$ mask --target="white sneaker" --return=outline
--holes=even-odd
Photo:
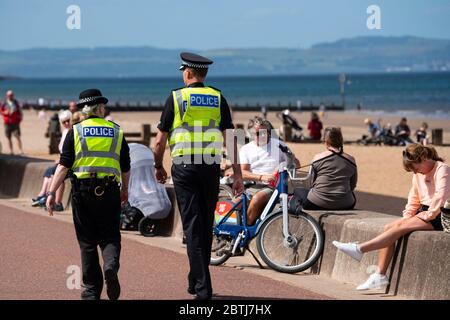
[[[366,282],[365,282],[357,287],[358,288],[355,289],[360,291],[365,290],[378,289],[389,284],[389,281],[386,275],[383,275],[378,273],[374,273],[369,276],[369,277]]]
[[[360,250],[358,245],[355,243],[343,243],[336,241],[332,241],[333,245],[337,247],[340,250],[348,255],[354,259],[358,261],[361,261],[363,254]]]

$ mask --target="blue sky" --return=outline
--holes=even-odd
[[[152,46],[164,48],[181,48],[198,49],[276,47],[305,48],[317,43],[362,35],[380,35],[389,36],[410,35],[426,37],[450,39],[450,0],[312,0],[308,1],[296,0],[183,0],[127,0],[0,0],[0,50],[11,50],[36,47],[83,47],[106,46]],[[371,3],[380,6],[382,30],[368,30],[366,26],[367,15],[366,10]],[[68,30],[66,26],[67,15],[66,8],[72,4],[77,4],[81,9],[81,30]]]

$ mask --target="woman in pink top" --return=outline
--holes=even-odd
[[[411,144],[403,152],[403,165],[406,171],[411,171],[414,173],[412,181],[412,185],[408,197],[408,202],[403,213],[403,218],[392,222],[386,225],[383,233],[371,240],[360,244],[352,243],[344,243],[333,241],[333,244],[340,250],[349,255],[356,260],[360,261],[364,253],[375,250],[380,250],[378,261],[378,272],[373,273],[366,282],[357,287],[357,290],[366,290],[380,287],[389,283],[386,272],[394,251],[396,241],[405,235],[417,230],[443,230],[441,219],[441,214],[445,201],[450,198],[450,168],[438,155],[436,151],[433,147],[425,146],[418,144]]]

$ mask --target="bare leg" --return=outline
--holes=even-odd
[[[42,186],[40,191],[38,195],[39,196],[43,196],[45,195],[47,191],[50,186],[51,180],[51,178],[45,177],[44,177]]]
[[[266,192],[257,192],[253,197],[251,201],[247,210],[247,224],[249,225],[253,225],[257,219],[261,214],[264,208],[269,200],[271,196],[272,195]]]
[[[22,148],[22,144],[20,136],[16,136],[18,143],[19,149],[22,155],[24,153]]]
[[[8,139],[8,143],[10,151],[11,156],[13,153],[13,146],[12,141],[10,136]]]
[[[385,275],[393,254],[395,248],[395,244],[385,248],[382,248],[379,253],[378,262],[378,273]]]
[[[361,251],[365,253],[371,251],[381,249],[379,254],[378,265],[380,274],[385,274],[386,272],[394,251],[396,241],[403,236],[414,231],[425,230],[433,230],[432,225],[416,217],[401,219],[393,222],[385,227],[385,231],[381,234],[373,239],[363,243],[359,247]]]

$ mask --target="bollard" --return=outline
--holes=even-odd
[[[142,124],[142,140],[143,140],[145,145],[149,147],[150,147],[151,141],[151,128],[150,124]]]
[[[61,139],[61,133],[59,133],[51,132],[49,136],[49,154],[59,154],[60,152],[58,147]]]
[[[283,137],[285,142],[291,142],[292,140],[292,127],[289,125],[284,125],[282,126],[283,132]]]
[[[433,129],[432,132],[432,144],[436,146],[440,146],[443,145],[443,129],[439,128],[437,129]]]

